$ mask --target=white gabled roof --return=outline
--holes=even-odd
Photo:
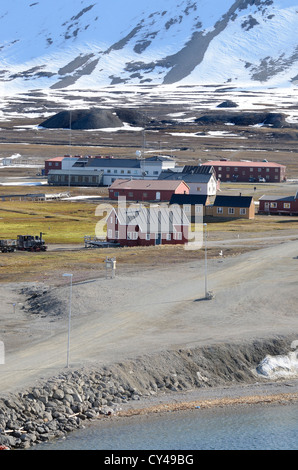
[[[183,210],[179,207],[169,207],[157,206],[145,208],[146,207],[135,206],[135,207],[113,209],[117,215],[120,225],[135,225],[139,226],[140,231],[146,233],[156,233],[163,232],[168,233],[176,231],[175,226],[189,226],[189,221]]]

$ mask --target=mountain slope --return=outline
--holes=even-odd
[[[97,88],[105,85],[122,83],[133,84],[183,84],[235,82],[241,84],[287,85],[297,80],[298,46],[296,32],[298,28],[298,2],[294,0],[169,0],[158,1],[113,0],[112,5],[104,0],[53,0],[49,1],[15,0],[0,8],[0,89],[3,93],[38,88]]]

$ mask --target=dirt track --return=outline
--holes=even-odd
[[[297,303],[298,299],[298,240],[279,244],[230,258],[208,261],[208,290],[214,291],[215,299],[208,301],[204,299],[205,291],[204,262],[195,261],[155,270],[139,271],[129,277],[117,272],[115,279],[99,279],[76,283],[75,275],[73,284],[70,355],[70,364],[72,368],[95,364],[103,365],[136,357],[143,354],[178,348],[192,347],[220,342],[232,342],[283,335],[298,333]],[[24,298],[12,285],[0,285],[0,313],[5,329],[1,330],[0,340],[5,344],[5,365],[0,365],[1,377],[0,389],[1,393],[28,385],[33,385],[35,380],[57,374],[66,365],[69,295],[69,285],[51,289],[46,295],[38,297],[42,314],[28,314],[19,307]],[[15,314],[13,304],[17,303]],[[31,286],[21,285],[17,288]]]

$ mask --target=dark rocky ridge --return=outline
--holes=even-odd
[[[49,118],[41,123],[40,126],[45,128],[68,129],[79,130],[123,127],[124,122],[131,125],[143,127],[149,123],[150,123],[150,119],[144,114],[132,109],[118,108],[114,110],[93,108],[89,109],[62,111]]]
[[[287,127],[294,127],[286,122],[286,117],[283,113],[260,112],[216,112],[212,112],[204,115],[196,119],[195,122],[200,125],[219,124],[225,124],[229,123],[234,124],[238,126],[245,126],[262,125],[266,127],[280,128]]]
[[[112,111],[100,109],[93,109],[89,110],[80,110],[62,111],[53,116],[40,124],[40,126],[47,128],[56,128],[65,129],[70,128],[74,130],[80,130],[104,128],[114,128],[123,126],[123,122]]]

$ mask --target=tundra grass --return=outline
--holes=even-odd
[[[41,231],[46,243],[64,244],[69,243],[79,243],[84,244],[84,235],[95,235],[95,228],[100,219],[95,213],[96,204],[63,202],[46,202],[42,203],[23,201],[7,201],[0,204],[0,238],[15,238],[19,235],[38,235]]]

